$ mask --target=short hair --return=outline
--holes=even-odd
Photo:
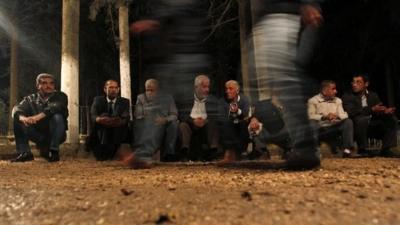
[[[158,88],[159,84],[158,80],[151,78],[145,81],[145,87],[147,87],[147,86],[152,84]]]
[[[194,82],[194,86],[196,87],[200,85],[204,80],[206,80],[210,81],[209,77],[207,75],[203,74],[200,74],[196,76]]]
[[[55,79],[53,75],[46,73],[42,73],[38,75],[37,74],[36,81],[36,85],[40,84],[42,79],[49,78],[51,78],[54,82],[55,80]]]
[[[113,79],[109,79],[105,81],[104,86],[105,88],[109,82],[113,82],[117,83],[117,84],[119,88],[119,82],[117,80]]]
[[[365,73],[357,73],[352,76],[353,78],[357,77],[361,77],[365,83],[368,82],[369,82],[369,76]]]
[[[323,80],[320,85],[320,91],[324,90],[325,88],[332,84],[336,85],[336,82],[332,80]]]
[[[230,84],[232,84],[236,86],[238,91],[239,89],[240,91],[240,84],[235,80],[228,80],[225,84],[225,85]]]

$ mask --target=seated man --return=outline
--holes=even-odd
[[[92,135],[94,135],[94,141],[93,152],[96,159],[101,161],[113,159],[122,142],[125,140],[127,132],[129,117],[129,100],[118,95],[120,90],[117,80],[106,80],[104,87],[104,91],[105,95],[95,97],[91,107],[91,118],[94,125]]]
[[[339,131],[341,135],[342,139],[342,153],[343,157],[347,157],[351,155],[351,150],[353,147],[353,125],[352,121],[348,118],[348,114],[344,111],[341,98],[336,97],[337,92],[336,87],[336,82],[329,80],[325,80],[321,82],[321,89],[320,93],[314,96],[308,100],[308,114],[311,121],[312,126],[317,130],[320,137],[328,135],[336,135],[337,131]],[[333,145],[330,147],[335,148],[337,145]],[[332,151],[335,152],[335,149]]]
[[[343,104],[344,108],[348,113],[354,124],[354,133],[358,148],[358,154],[368,156],[366,150],[368,143],[368,135],[371,134],[374,136],[381,136],[382,142],[381,156],[385,156],[389,157],[398,155],[390,149],[397,146],[397,135],[398,125],[394,107],[385,107],[376,93],[368,90],[369,80],[367,76],[362,74],[358,74],[353,76],[352,87],[352,93],[348,93],[343,96]]]
[[[249,114],[250,104],[248,98],[240,93],[240,86],[238,82],[233,80],[230,80],[225,83],[225,98],[221,99],[219,106],[219,118],[218,122],[220,137],[220,141],[223,148],[225,150],[224,159],[218,163],[230,163],[236,160],[246,148],[249,141],[249,138],[247,130],[247,121]]]
[[[34,160],[28,141],[31,140],[37,144],[41,151],[41,155],[48,159],[49,162],[55,162],[60,160],[59,155],[59,145],[65,141],[66,135],[68,111],[68,99],[65,93],[55,90],[55,78],[50,74],[42,73],[37,76],[36,81],[36,85],[38,92],[25,97],[20,103],[13,108],[12,114],[14,121],[14,132],[16,143],[16,148],[19,155],[11,162],[22,162]]]
[[[213,96],[209,94],[210,86],[210,79],[205,75],[199,75],[195,78],[194,85],[194,92],[193,96],[189,96],[183,101],[178,102],[178,108],[180,124],[179,125],[179,136],[181,143],[181,153],[183,158],[186,158],[188,154],[195,160],[198,156],[192,153],[191,144],[192,138],[196,136],[199,139],[205,138],[209,152],[201,152],[201,155],[207,160],[213,157],[218,147],[218,134],[216,121],[218,108],[218,100]],[[199,144],[203,147],[203,142]],[[201,150],[203,151],[206,149],[202,148]]]
[[[175,149],[178,131],[177,110],[173,97],[170,95],[159,93],[159,85],[157,80],[153,79],[148,79],[145,83],[145,93],[138,95],[135,110],[135,116],[134,135],[135,133],[134,143],[135,157],[136,161],[133,161],[131,167],[136,167],[135,163],[140,160],[150,163],[154,153],[162,147],[161,159],[165,161],[175,161]],[[141,165],[144,163],[140,163],[137,165]]]
[[[283,120],[281,110],[270,100],[263,100],[255,103],[254,106],[254,111],[249,123],[248,128],[249,135],[253,142],[253,149],[249,157],[251,159],[256,158],[264,154],[265,154],[264,158],[270,158],[270,153],[267,147],[267,143],[272,143],[277,145],[283,149],[283,153],[282,158],[286,158],[287,155],[291,149],[292,145],[290,137]]]

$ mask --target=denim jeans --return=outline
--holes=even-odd
[[[54,115],[41,121],[36,125],[26,126],[16,119],[14,121],[14,134],[15,136],[17,153],[31,152],[31,150],[28,142],[30,140],[41,146],[45,145],[49,147],[49,150],[55,151],[59,151],[59,145],[65,141],[66,137],[66,127],[65,118],[60,114],[54,114]]]

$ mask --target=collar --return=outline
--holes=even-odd
[[[336,97],[334,97],[331,99],[326,98],[325,96],[320,93],[319,93],[317,97],[318,102],[336,102]]]
[[[41,92],[37,92],[38,98],[39,101],[43,103],[47,103],[50,98],[51,97],[56,93],[54,92],[46,98],[43,98],[40,93]]]
[[[203,98],[204,99],[199,99],[197,95],[195,93],[194,96],[194,100],[201,103],[205,103],[207,99],[207,97]]]
[[[110,99],[106,96],[107,103],[111,103],[110,102],[114,104],[116,103],[117,98],[116,98],[112,100]]]
[[[225,100],[228,102],[236,102],[236,103],[240,102],[241,98],[239,94],[237,97],[237,100],[236,101],[234,100],[227,99],[225,95]]]

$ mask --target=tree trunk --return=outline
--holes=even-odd
[[[17,33],[15,28],[15,24],[13,23],[11,27],[11,50],[10,59],[11,57],[10,64],[10,81],[9,106],[9,110],[8,131],[8,135],[10,136],[14,134],[13,125],[13,121],[11,113],[14,106],[17,102],[18,96],[18,46],[18,40]]]
[[[123,2],[124,1],[120,0],[118,5],[119,15],[119,40],[120,62],[120,74],[121,92],[121,96],[127,98],[131,103],[131,88],[130,65],[130,58],[129,39],[128,8]],[[130,116],[132,119],[132,113],[130,109]]]
[[[61,90],[68,95],[68,107],[69,111],[68,126],[68,133],[66,143],[73,144],[79,144],[79,28],[80,6],[80,0],[63,0],[62,30],[62,45],[61,86]]]
[[[242,74],[243,90],[245,95],[251,98],[250,87],[249,55],[247,41],[247,36],[249,29],[248,22],[248,7],[249,5],[248,0],[238,0],[239,12],[239,19],[240,37],[241,59],[241,70]]]

